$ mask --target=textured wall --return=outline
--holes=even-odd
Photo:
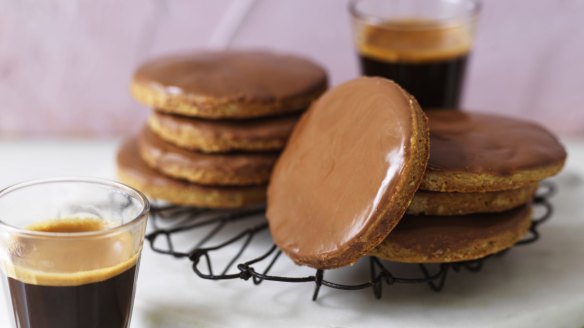
[[[126,134],[138,128],[137,120],[144,119],[148,112],[129,98],[128,85],[133,68],[146,58],[173,51],[215,46],[230,43],[232,47],[256,47],[271,48],[305,54],[323,63],[328,69],[335,84],[357,76],[357,64],[351,41],[349,19],[344,0],[136,0],[68,0],[0,0],[0,136],[38,135],[112,135]],[[584,102],[584,0],[485,0],[484,9],[479,26],[476,46],[471,64],[465,99],[466,107],[532,118],[542,122],[561,133],[584,133],[584,111],[580,107]],[[241,26],[232,36],[228,30],[241,20]],[[250,4],[251,8],[246,18],[242,14]]]

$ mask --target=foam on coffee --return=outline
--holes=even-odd
[[[364,26],[357,40],[359,54],[375,59],[390,62],[404,62],[415,63],[441,61],[466,55],[470,51],[472,40],[472,32],[467,26],[455,25],[438,26],[436,22],[413,18],[386,22],[378,25],[370,25]]]
[[[9,277],[28,284],[48,286],[76,286],[103,281],[123,273],[136,265],[139,253],[132,237],[128,232],[114,232],[95,238],[79,238],[72,236],[62,238],[57,241],[53,239],[38,239],[28,238],[24,240],[15,239],[9,242],[9,253],[10,259],[4,259],[2,264],[4,273]],[[76,217],[41,221],[25,227],[27,230],[58,233],[73,233],[97,231],[110,228],[114,225],[109,221],[97,218],[74,218]]]

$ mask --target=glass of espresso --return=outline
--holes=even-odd
[[[473,40],[474,31],[480,8],[479,0],[353,0],[349,7],[352,17],[355,42],[360,61],[361,70],[364,75],[385,77],[393,80],[414,96],[423,108],[458,108],[464,80],[466,67]]]
[[[88,178],[55,178],[18,184],[0,191],[0,264],[1,278],[15,327],[50,328],[113,328],[129,326],[139,262],[149,210],[148,200],[139,192],[118,182]]]

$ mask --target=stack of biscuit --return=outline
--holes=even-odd
[[[531,224],[531,202],[540,181],[554,175],[560,171],[566,158],[566,152],[554,135],[539,125],[507,117],[459,110],[440,110],[427,110],[430,136],[430,156],[424,177],[408,209],[407,214],[398,227],[372,254],[388,259],[403,262],[453,262],[477,259],[511,247],[525,235]]]
[[[272,168],[300,115],[327,87],[327,75],[322,67],[304,58],[262,51],[225,51],[221,52],[205,52],[162,58],[145,63],[135,73],[131,88],[134,99],[153,109],[152,115],[137,137],[124,142],[118,154],[118,175],[120,180],[142,191],[153,198],[176,204],[212,208],[236,208],[264,204],[266,196],[266,188]]]
[[[556,137],[542,126],[512,118],[459,110],[430,110],[423,112],[414,98],[392,81],[376,77],[362,77],[331,88],[311,106],[295,128],[273,171],[268,192],[267,218],[274,241],[295,263],[321,269],[328,269],[351,265],[368,254],[396,262],[417,263],[443,263],[476,260],[509,248],[525,236],[531,224],[531,201],[539,181],[560,172],[566,158],[566,152]]]

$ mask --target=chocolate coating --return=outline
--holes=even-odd
[[[302,95],[326,88],[327,80],[325,71],[318,65],[306,59],[300,57],[273,53],[265,51],[224,51],[220,52],[203,52],[165,57],[148,62],[137,69],[134,80],[175,95],[180,94],[255,102],[265,102],[284,101]]]
[[[429,119],[431,140],[430,157],[428,164],[428,170],[441,171],[450,171],[472,173],[486,173],[499,176],[507,176],[521,170],[545,168],[563,162],[566,157],[566,152],[555,136],[544,128],[536,124],[516,119],[493,115],[453,110],[428,110],[427,114]]]
[[[482,238],[487,235],[495,235],[502,231],[507,231],[511,229],[528,214],[529,208],[526,204],[512,210],[495,214],[473,214],[461,216],[416,216],[406,215],[390,236],[387,239],[393,242],[398,242],[405,247],[412,247],[420,243],[431,245],[439,245],[441,249],[459,248],[470,240],[471,241]]]
[[[427,128],[418,134],[420,122],[425,129],[425,118],[414,99],[392,81],[380,78],[359,78],[340,85],[326,93],[313,104],[300,120],[274,169],[268,191],[267,216],[275,243],[297,263],[319,268],[337,267],[351,264],[384,239],[399,220],[417,188],[427,160],[427,151],[411,148],[418,145],[418,140],[427,140]],[[418,165],[415,170],[410,170],[414,163]]]
[[[243,153],[209,154],[183,149],[161,139],[150,128],[145,127],[139,135],[139,142],[142,158],[153,167],[167,174],[204,184],[218,184],[222,185],[267,183],[272,168],[278,156],[276,152],[254,153]],[[200,172],[210,174],[213,181],[196,181],[190,178],[191,174]]]

